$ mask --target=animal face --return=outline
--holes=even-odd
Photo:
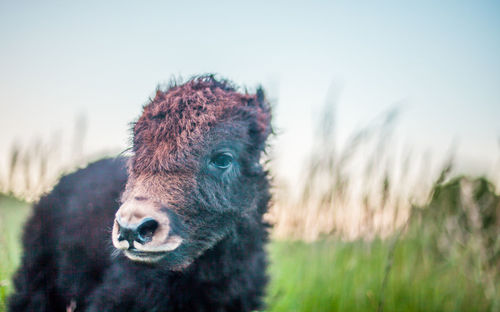
[[[267,184],[266,176],[259,162],[270,127],[270,112],[262,93],[251,95],[238,93],[227,82],[220,82],[209,76],[198,78],[180,86],[173,87],[165,92],[159,92],[153,101],[145,107],[143,114],[134,126],[134,156],[130,159],[128,183],[122,197],[122,204],[116,214],[112,235],[113,245],[133,261],[155,263],[176,270],[184,269],[207,250],[224,238],[233,235],[236,228],[247,216],[255,213]]]

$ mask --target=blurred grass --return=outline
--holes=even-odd
[[[21,254],[21,247],[20,240],[23,223],[30,211],[29,206],[26,202],[18,200],[12,197],[0,194],[0,311],[4,311],[5,307],[5,299],[12,286],[11,281],[11,277],[19,263]]]
[[[272,280],[268,295],[269,311],[377,311],[384,270],[389,247],[387,241],[376,240],[368,243],[360,241],[352,242],[342,242],[325,240],[313,243],[293,242],[274,242],[269,246],[272,262],[270,270]],[[481,285],[470,281],[458,263],[436,262],[422,247],[422,243],[418,240],[405,239],[398,244],[395,250],[394,263],[384,296],[384,311],[490,311],[490,303],[485,299]]]
[[[284,241],[273,241],[268,246],[271,264],[269,270],[271,278],[267,296],[268,311],[378,311],[382,284],[391,247],[391,239],[381,240],[344,242],[330,237],[312,243]],[[491,311],[491,302],[485,298],[483,286],[468,275],[463,262],[435,256],[432,249],[427,247],[429,238],[407,235],[401,238],[395,246],[393,262],[384,293],[384,311]],[[12,290],[10,278],[18,264],[21,253],[19,239],[21,225],[29,213],[29,204],[3,195],[0,199],[0,311],[4,311],[6,295]]]

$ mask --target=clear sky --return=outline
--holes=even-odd
[[[158,83],[166,82],[174,75],[188,76],[209,72],[217,73],[251,88],[262,83],[276,105],[275,122],[280,134],[274,147],[283,167],[297,167],[310,145],[312,128],[321,106],[325,103],[332,85],[338,90],[338,130],[341,138],[399,103],[404,109],[398,125],[398,132],[405,144],[415,149],[443,153],[455,140],[461,165],[476,170],[492,170],[499,154],[500,120],[500,1],[490,1],[171,1],[10,1],[0,0],[0,162],[5,163],[12,142],[28,143],[38,136],[46,140],[57,133],[70,138],[77,116],[84,114],[87,118],[86,152],[93,153],[103,150],[122,150],[129,143],[129,122],[134,120]]]

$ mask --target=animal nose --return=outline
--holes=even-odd
[[[158,227],[158,222],[151,218],[145,218],[138,224],[125,224],[121,222],[117,219],[118,229],[118,241],[122,241],[125,240],[129,242],[130,249],[132,248],[134,240],[135,241],[141,244],[144,244],[152,240],[154,233]]]

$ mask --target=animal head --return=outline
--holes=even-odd
[[[255,94],[241,93],[229,82],[216,79],[212,76],[200,76],[180,85],[173,85],[165,91],[158,91],[152,101],[145,106],[142,114],[133,127],[133,154],[129,163],[129,178],[121,199],[122,203],[116,214],[112,234],[113,245],[133,261],[162,264],[173,270],[182,270],[208,249],[227,236],[233,235],[237,225],[246,222],[257,222],[267,207],[268,185],[266,174],[259,162],[268,136],[271,132],[271,110],[262,90],[258,89]]]

